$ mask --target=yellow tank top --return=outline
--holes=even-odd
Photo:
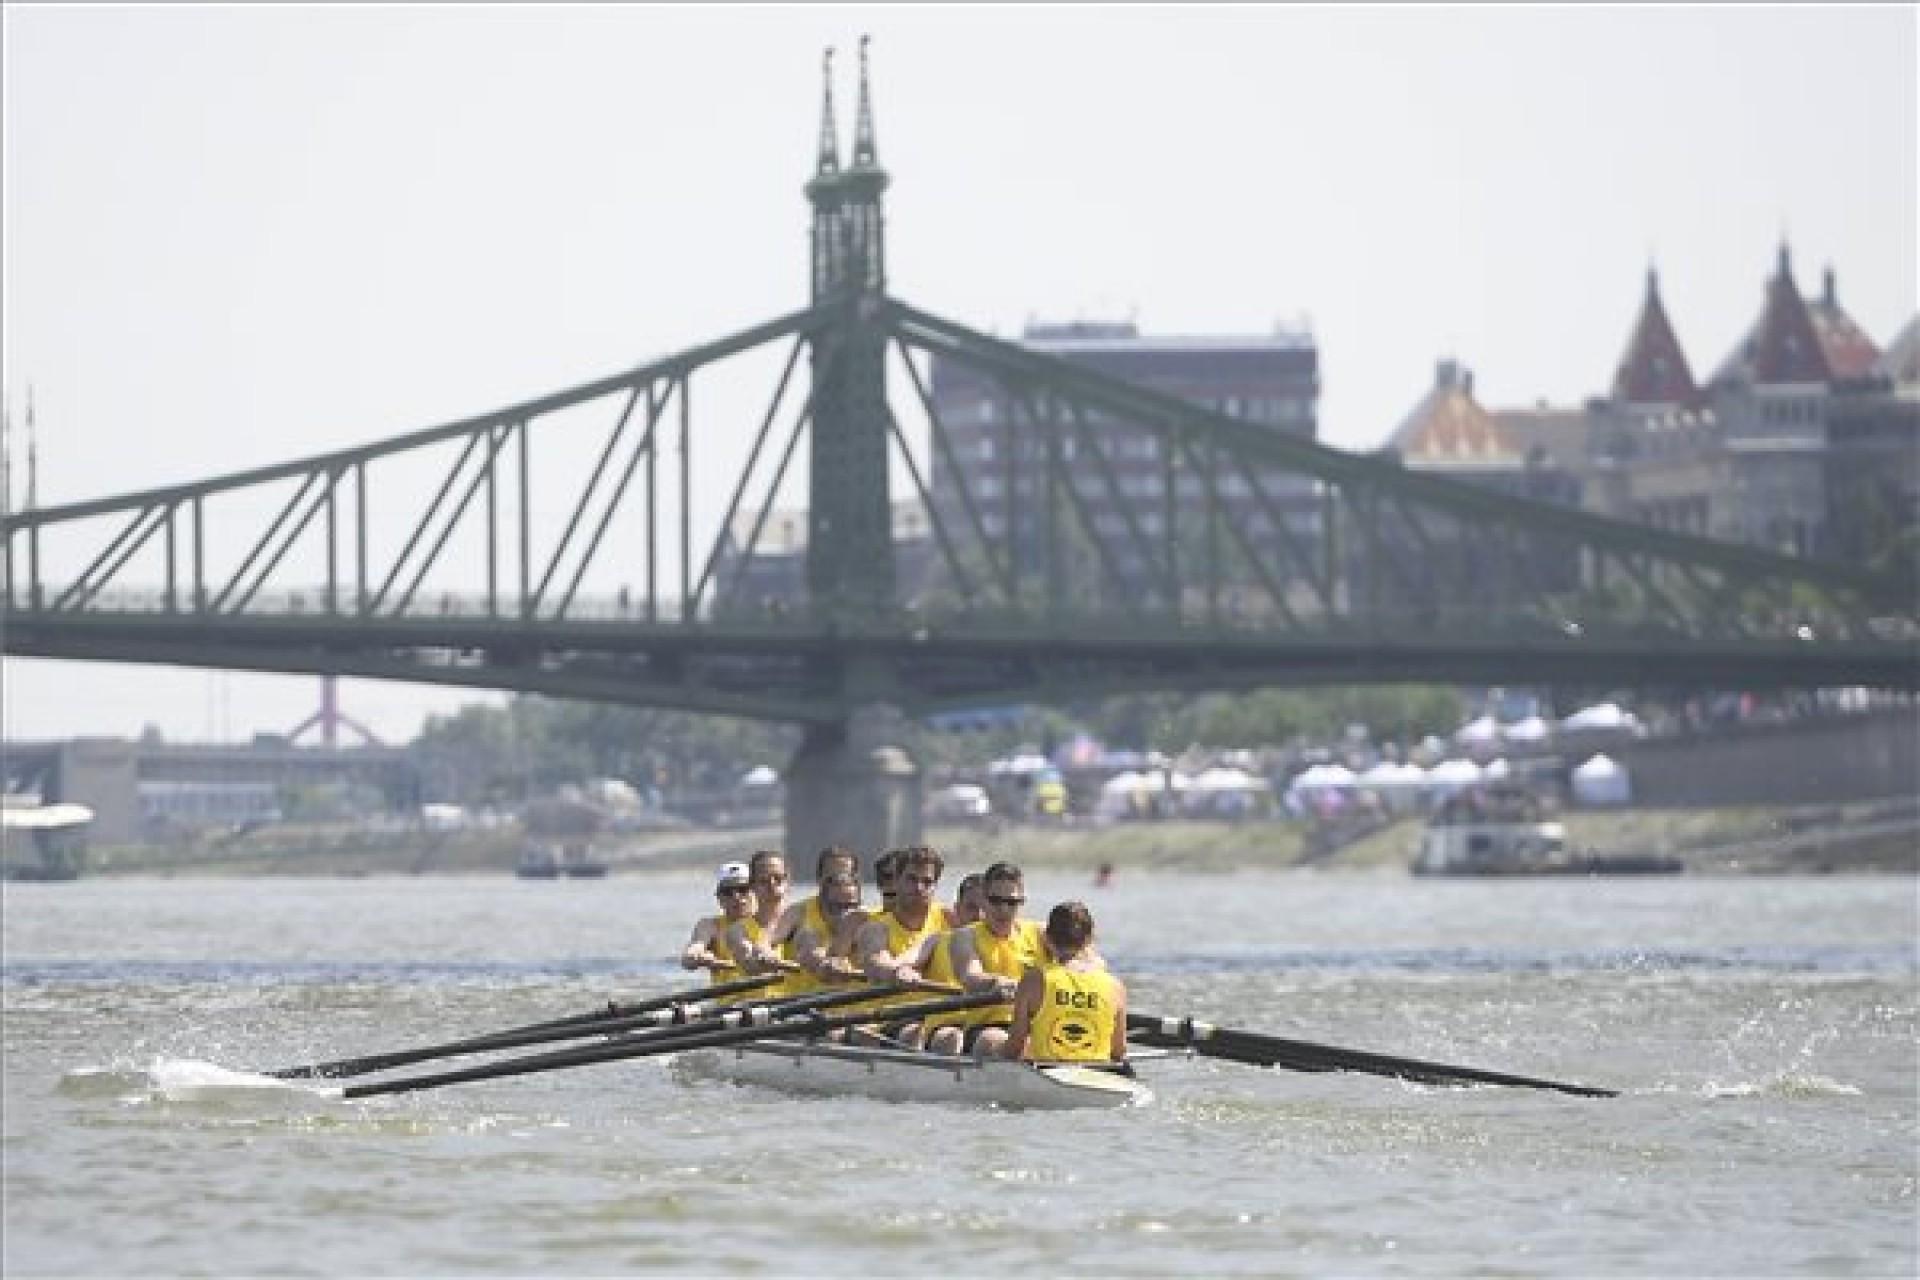
[[[714,927],[714,937],[710,949],[725,961],[737,965],[737,960],[727,939],[727,932],[733,922],[724,915],[708,918]],[[709,974],[710,985],[718,985],[739,980],[747,975],[741,969],[710,969]],[[741,920],[748,940],[757,944],[765,936],[758,920],[750,915]],[[722,1004],[765,999],[765,987],[719,999]]]
[[[929,911],[923,925],[918,930],[910,929],[890,911],[873,917],[886,925],[888,935],[887,950],[896,958],[913,949],[928,936],[945,932],[951,928],[951,918],[944,905],[936,904]],[[897,996],[865,1003],[860,1008],[882,1009],[900,1005],[925,1001],[933,997],[926,993],[909,991]],[[930,965],[937,961],[929,960]]]
[[[1109,1059],[1116,1018],[1116,980],[1104,970],[1075,971],[1060,964],[1047,964],[1042,970],[1044,985],[1041,1002],[1032,1019],[1025,1059],[1043,1061],[1103,1061]]]
[[[946,933],[936,947],[935,961],[926,974],[931,981],[958,983],[958,977],[952,965],[951,948],[954,936],[963,931],[972,932],[973,946],[983,968],[989,973],[1016,981],[1029,969],[1042,966],[1047,956],[1043,943],[1043,927],[1037,921],[1017,921],[1008,938],[1002,939],[983,921]],[[928,1018],[928,1026],[955,1025],[965,1026],[1006,1025],[1011,1019],[1011,1005],[1008,1001]]]
[[[801,919],[782,947],[782,958],[796,962],[798,955],[797,940],[801,932],[806,931],[822,941],[831,956],[833,945],[832,930],[821,909],[818,893],[804,901]],[[803,968],[787,975],[782,985],[782,995],[788,997],[812,993],[824,989],[829,985]]]

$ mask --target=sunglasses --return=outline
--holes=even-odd
[[[1024,896],[986,895],[986,902],[998,906],[1018,906],[1024,904],[1028,899]]]
[[[915,875],[903,875],[897,879],[897,883],[904,883],[922,886],[931,886],[937,884],[938,880],[937,876]]]
[[[716,889],[716,896],[722,897],[745,896],[751,892],[750,886],[724,886]]]

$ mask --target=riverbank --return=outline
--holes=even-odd
[[[932,827],[926,837],[958,868],[1004,859],[1026,867],[1094,873],[1104,864],[1129,874],[1160,872],[1226,874],[1249,869],[1288,869],[1319,873],[1406,875],[1422,828],[1418,819],[1406,818],[1369,829],[1336,830],[1305,822],[1170,821]],[[1920,802],[1877,804],[1695,810],[1637,810],[1565,813],[1569,847],[1585,855],[1677,857],[1689,874],[1920,874]],[[189,846],[100,848],[89,851],[83,864],[87,876],[275,876],[512,875],[525,839],[512,829],[435,832],[280,826],[231,835]],[[593,850],[615,876],[702,868],[780,843],[777,826],[720,830],[686,829],[629,837]],[[796,871],[805,879],[807,857],[795,855]]]

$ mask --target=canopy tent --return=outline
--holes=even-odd
[[[1389,812],[1402,812],[1415,808],[1427,789],[1427,771],[1416,764],[1382,761],[1360,774],[1357,785],[1374,792]]]
[[[1536,715],[1530,715],[1505,727],[1503,736],[1510,742],[1523,742],[1530,743],[1543,741],[1550,735],[1551,727],[1545,720]]]
[[[1453,758],[1440,762],[1427,771],[1427,781],[1430,788],[1437,795],[1449,794],[1480,782],[1484,776],[1482,768],[1471,760]]]
[[[1465,724],[1453,734],[1454,740],[1459,743],[1474,744],[1487,744],[1499,740],[1502,732],[1498,722],[1490,715],[1483,715]]]
[[[1573,798],[1579,804],[1597,807],[1618,806],[1629,803],[1631,796],[1630,780],[1625,768],[1604,754],[1597,753],[1571,772],[1571,783]]]
[[[1631,730],[1637,728],[1638,720],[1632,713],[1611,702],[1602,702],[1582,709],[1563,719],[1560,726],[1564,731]]]
[[[1176,771],[1154,770],[1148,772],[1124,771],[1102,783],[1097,812],[1111,816],[1143,816],[1151,811],[1168,809],[1176,796],[1189,790],[1193,780]]]
[[[1337,764],[1313,765],[1293,778],[1288,785],[1288,790],[1295,792],[1332,789],[1337,790],[1351,789],[1357,783],[1357,776],[1352,770]]]

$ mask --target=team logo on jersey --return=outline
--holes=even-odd
[[[1055,1029],[1054,1037],[1055,1043],[1067,1049],[1076,1051],[1085,1049],[1090,1045],[1093,1034],[1092,1028],[1083,1022],[1075,1021],[1067,1021],[1058,1025]]]

